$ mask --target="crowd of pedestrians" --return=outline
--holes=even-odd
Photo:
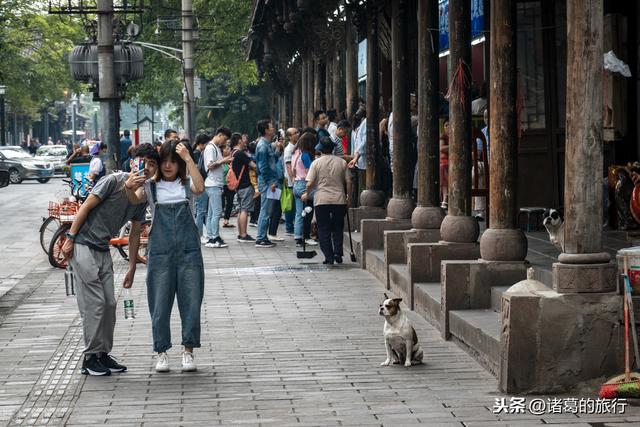
[[[147,295],[152,327],[153,350],[157,355],[155,368],[159,373],[171,370],[168,351],[171,347],[170,319],[174,301],[178,303],[182,332],[182,371],[197,370],[194,350],[200,347],[201,309],[204,286],[203,248],[221,249],[229,246],[220,235],[220,227],[237,228],[237,244],[251,243],[257,248],[271,248],[288,238],[298,246],[319,244],[326,264],[342,263],[342,233],[351,175],[347,164],[351,124],[345,120],[336,122],[330,113],[318,111],[315,128],[277,130],[268,118],[256,124],[257,140],[251,143],[248,137],[220,126],[212,135],[201,133],[192,143],[168,129],[161,144],[126,145],[121,154],[124,159],[121,170],[108,174],[103,160],[105,147],[97,144],[93,153],[87,153],[85,148],[77,146],[68,162],[78,159],[88,160],[94,185],[89,196],[80,208],[66,236],[63,252],[71,267],[77,284],[77,302],[82,319],[85,344],[82,373],[99,376],[126,371],[126,367],[111,355],[116,317],[113,265],[109,250],[109,241],[126,223],[130,222],[129,253],[138,253],[141,225],[150,210],[151,226],[148,243]],[[132,256],[123,283],[124,288],[131,288],[135,279],[137,258]],[[255,238],[249,233],[252,216],[255,221]],[[283,222],[284,238],[277,233]]]

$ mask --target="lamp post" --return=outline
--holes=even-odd
[[[0,84],[0,145],[5,146],[6,144],[6,139],[5,118],[5,101],[4,97],[6,89],[6,86]]]

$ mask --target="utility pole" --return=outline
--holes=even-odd
[[[183,68],[184,84],[183,99],[184,121],[185,136],[192,142],[194,138],[194,72],[193,49],[193,23],[192,0],[182,0],[182,34]]]
[[[4,95],[5,97],[6,86],[2,85],[0,88],[0,145],[5,146],[6,144],[6,139],[5,118],[5,100]]]
[[[45,107],[43,111],[43,145],[45,145],[48,143],[48,139],[50,135],[49,131],[50,123],[49,125],[49,120],[48,105],[45,105]]]
[[[106,143],[108,148],[109,155],[107,163],[107,167],[110,171],[116,169],[116,162],[119,155],[119,145],[118,130],[117,126],[119,121],[116,115],[117,110],[116,105],[119,101],[117,95],[115,83],[114,65],[113,27],[114,9],[113,0],[97,0],[97,9],[98,21],[97,36],[99,87],[100,110],[104,129],[102,144]]]
[[[72,144],[76,143],[76,132],[77,134],[76,125],[76,119],[77,103],[77,99],[75,94],[73,94],[72,97],[72,133],[73,131],[72,138]]]

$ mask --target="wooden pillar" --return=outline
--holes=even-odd
[[[298,67],[298,71],[295,75],[295,79],[293,87],[292,102],[292,126],[300,128],[302,125],[302,106],[301,108],[302,100],[302,73],[303,67]]]
[[[333,53],[329,53],[326,57],[325,62],[325,80],[324,78],[325,86],[325,104],[326,110],[333,109],[333,86],[332,82],[333,78],[332,76],[333,70]]]
[[[303,59],[300,66],[301,73],[301,77],[300,98],[301,102],[300,107],[300,122],[299,126],[302,128],[306,127],[308,120],[309,101],[308,100],[308,59]]]
[[[323,99],[322,88],[323,77],[321,62],[319,58],[314,61],[314,112],[318,110],[322,109],[322,97]]]
[[[281,99],[281,123],[280,127],[285,130],[289,125],[290,121],[288,113],[289,107],[288,109],[289,91],[287,90],[282,94]]]
[[[360,195],[360,205],[367,207],[379,207],[384,205],[384,196],[378,185],[379,177],[379,167],[378,163],[379,155],[379,123],[380,119],[379,98],[380,87],[379,76],[379,47],[378,26],[379,0],[369,0],[367,4],[367,69],[366,92],[366,146],[365,150],[366,160],[366,182],[365,189]]]
[[[394,219],[410,219],[414,206],[412,195],[413,172],[411,167],[410,150],[411,139],[410,104],[407,80],[408,73],[407,40],[408,23],[407,6],[407,0],[397,0],[392,3],[391,31],[392,37],[391,43],[392,65],[393,133],[393,195],[387,207],[387,216]],[[378,102],[377,96],[374,101]]]
[[[345,42],[346,46],[345,51],[345,106],[348,120],[352,120],[353,116],[357,110],[358,106],[358,89],[357,42],[357,31],[351,19],[350,20],[352,11],[348,11],[347,14],[345,36]]]
[[[490,219],[491,228],[485,231],[480,239],[481,258],[490,261],[523,261],[527,253],[527,239],[517,226],[516,220],[517,186],[517,143],[518,139],[517,126],[517,54],[516,23],[516,0],[492,0],[490,50],[490,75],[493,76],[491,83],[490,110],[491,114],[489,135],[491,136],[490,142],[489,169],[491,178],[489,187],[491,204]]]
[[[315,60],[311,56],[307,64],[307,90],[308,102],[306,114],[307,120],[306,126],[313,126],[313,115],[315,108],[314,84],[315,78],[315,65],[314,67]]]
[[[342,90],[343,75],[342,68],[343,64],[342,57],[342,50],[340,47],[337,52],[333,56],[332,81],[333,91],[333,99],[332,106],[338,114],[344,110],[343,101],[344,95]]]
[[[603,0],[584,1],[574,0],[567,0],[567,64],[566,131],[564,197],[565,212],[564,233],[564,250],[558,259],[563,263],[579,264],[609,261],[609,257],[602,249],[601,235],[602,231],[602,189],[603,167],[602,118],[602,102],[597,102],[602,98],[603,76],[602,68],[603,46]]]
[[[441,228],[441,235],[444,241],[464,243],[476,242],[479,232],[478,222],[471,216],[471,93],[470,89],[471,73],[470,1],[466,0],[449,0],[449,32],[452,92],[449,101],[450,125],[449,148],[449,180],[448,214],[443,221]]]
[[[440,207],[439,198],[439,126],[438,120],[439,102],[439,71],[438,64],[439,42],[439,35],[437,31],[439,21],[438,6],[438,0],[418,0],[417,10],[418,30],[418,120],[419,124],[417,145],[418,149],[417,171],[418,175],[417,205],[412,214],[412,226],[416,229],[439,229],[445,213]]]

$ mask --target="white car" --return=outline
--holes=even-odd
[[[58,174],[65,175],[65,162],[68,154],[66,146],[62,145],[46,145],[38,148],[34,157],[34,159],[38,160],[44,163],[52,163],[54,167],[54,174]]]

